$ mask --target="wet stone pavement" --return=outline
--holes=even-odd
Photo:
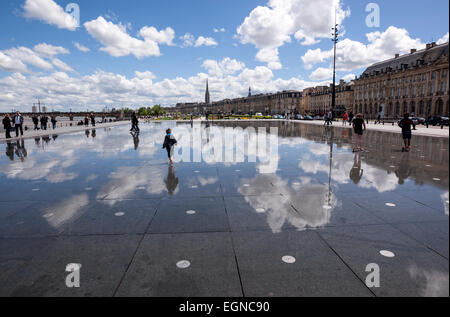
[[[414,137],[412,152],[402,153],[400,134],[370,131],[365,136],[366,152],[352,153],[352,130],[288,123],[247,123],[243,122],[194,125],[170,122],[142,124],[140,135],[131,135],[126,126],[5,143],[0,143],[0,296],[247,296],[449,296],[449,146],[447,138]],[[179,162],[170,167],[162,144],[167,127],[172,128],[180,149],[192,141],[192,157],[198,155],[200,147],[215,146],[230,129],[245,137],[250,134],[249,140],[236,138],[234,147],[210,152],[224,157],[229,151],[243,154],[244,162]],[[279,128],[276,137],[277,151],[267,151],[253,162],[255,136],[251,132],[252,126],[268,132],[270,127]],[[66,266],[71,263],[81,264],[79,289],[66,287]],[[366,286],[368,264],[377,264],[380,270],[380,287]]]

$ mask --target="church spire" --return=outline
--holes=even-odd
[[[249,87],[249,93],[248,97],[251,97],[252,95],[251,87]]]
[[[206,104],[210,104],[210,99],[209,86],[209,82],[207,78],[206,86],[205,101]]]

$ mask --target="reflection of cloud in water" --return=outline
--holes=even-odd
[[[429,270],[422,269],[413,264],[408,269],[410,276],[415,280],[419,280],[423,286],[421,290],[421,296],[428,297],[449,297],[449,277],[448,273],[441,272],[436,270]]]
[[[213,177],[205,178],[201,176],[199,176],[198,179],[199,183],[203,186],[212,185],[216,183],[217,183],[218,179],[217,177]]]
[[[83,208],[88,205],[89,201],[87,194],[80,194],[82,195],[77,195],[65,200],[58,204],[52,207],[46,208],[45,213],[48,214],[53,214],[52,216],[46,219],[50,225],[54,228],[59,228],[63,225],[67,224],[68,222],[72,222],[80,217],[84,213]]]
[[[94,174],[92,174],[86,178],[86,182],[89,182],[94,180],[98,178],[98,175]]]
[[[2,173],[10,179],[29,180],[37,180],[46,177],[51,171],[51,170],[59,165],[60,161],[54,160],[42,163],[37,164],[36,160],[26,160],[23,164],[16,162],[6,165],[0,167],[0,173]]]
[[[78,177],[78,174],[72,173],[65,173],[61,171],[59,172],[51,172],[48,176],[47,174],[46,180],[50,183],[55,183],[53,184],[61,183],[63,182],[72,180]]]
[[[109,199],[122,199],[129,196],[139,189],[137,187],[144,187],[147,192],[154,195],[161,194],[166,188],[164,181],[167,171],[166,169],[159,166],[153,166],[150,168],[146,168],[136,169],[136,167],[119,167],[117,171],[110,174],[111,181],[104,185],[97,194],[97,199],[102,199],[106,197]],[[114,201],[104,201],[104,202],[113,206]]]
[[[329,223],[332,210],[340,206],[340,203],[332,193],[328,202],[328,197],[329,193],[328,186],[320,184],[311,184],[309,178],[303,178],[299,179],[298,186],[294,189],[284,180],[277,175],[272,174],[270,175],[259,175],[250,180],[243,180],[241,185],[238,189],[252,208],[256,210],[262,208],[266,210],[268,225],[274,233],[279,232],[285,223],[289,223],[300,230],[310,227],[315,228],[324,226]],[[276,189],[283,193],[283,196],[275,195],[269,190],[271,182]],[[300,208],[297,213],[291,206],[291,202],[296,208]],[[248,187],[243,186],[244,183],[251,185]]]
[[[376,189],[379,193],[396,190],[398,183],[398,179],[395,174],[388,174],[388,173],[363,162],[362,162],[361,167],[364,172],[364,176],[358,184],[358,187],[369,189],[372,188]],[[349,181],[349,175],[354,163],[354,155],[351,153],[344,153],[342,152],[333,156],[332,167],[332,180],[340,184],[347,184]],[[316,157],[306,154],[301,157],[299,166],[303,171],[314,175],[320,172],[329,174],[329,160],[327,164],[323,163],[320,157]],[[328,149],[328,153],[322,153],[321,156],[329,155],[329,147]]]

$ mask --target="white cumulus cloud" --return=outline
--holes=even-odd
[[[71,31],[75,31],[78,26],[78,21],[71,15],[65,12],[62,7],[58,5],[55,1],[51,0],[26,0],[23,6],[24,16],[28,18],[40,20],[48,24],[56,26],[61,29],[66,29]]]
[[[84,25],[89,34],[103,45],[103,47],[99,49],[115,57],[127,56],[131,54],[139,59],[152,56],[161,56],[159,45],[160,44],[172,45],[172,42],[175,36],[175,32],[171,28],[167,28],[164,30],[158,31],[153,27],[144,27],[138,32],[138,36],[143,39],[135,38],[128,34],[127,27],[121,24],[115,24],[106,20],[101,16],[96,19],[85,23]]]
[[[194,47],[207,46],[217,46],[218,44],[213,38],[209,37],[207,37],[199,36],[195,43]]]
[[[368,44],[366,44],[346,38],[340,41],[337,45],[337,59],[336,64],[337,70],[346,71],[350,71],[370,66],[374,63],[393,58],[396,53],[408,53],[412,48],[419,49],[424,48],[425,44],[419,39],[415,39],[411,37],[406,29],[391,26],[383,32],[374,32],[366,34],[368,40]],[[327,61],[331,61],[333,54],[333,50],[323,51],[320,48],[315,50],[308,50],[302,58],[306,69],[310,69],[315,65]]]
[[[314,1],[306,0],[269,0],[266,6],[259,6],[255,8],[237,29],[237,38],[244,44],[252,44],[257,48],[261,50],[274,50],[292,41],[292,36],[304,45],[312,45],[318,43],[320,38],[330,38],[331,27],[333,27],[336,12],[337,23],[341,24],[344,19],[350,15],[350,11],[343,9],[343,3],[339,0],[318,0]],[[269,67],[273,68],[282,65],[277,61],[268,62]],[[259,52],[258,61],[265,61],[260,57],[267,54],[267,52]]]
[[[73,43],[76,48],[80,51],[85,53],[90,52],[90,49],[83,45],[77,42],[75,42]]]

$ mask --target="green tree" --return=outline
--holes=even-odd
[[[165,112],[163,108],[159,105],[155,105],[154,107],[153,105],[152,111],[152,115],[156,116],[157,117],[161,116],[161,115],[165,114]]]
[[[145,107],[141,107],[140,109],[139,107],[138,114],[140,116],[148,116],[149,114],[149,109]]]

